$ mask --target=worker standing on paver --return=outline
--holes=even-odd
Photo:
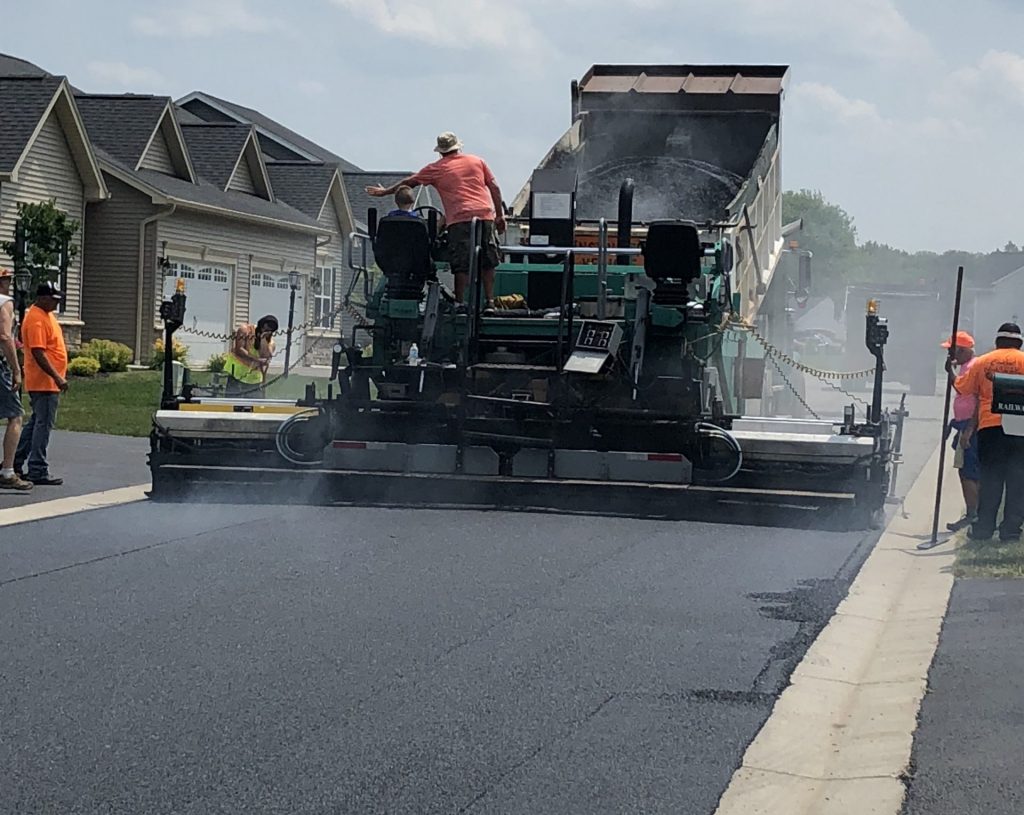
[[[23,410],[20,397],[22,371],[18,358],[15,337],[14,302],[10,292],[14,276],[11,270],[0,268],[0,419],[6,419],[7,423],[4,435],[0,471],[0,489],[27,491],[33,487],[32,483],[22,478],[14,469],[15,454],[22,428]]]
[[[415,174],[389,187],[367,186],[366,193],[378,197],[394,194],[400,187],[434,186],[440,194],[447,224],[451,267],[455,280],[455,299],[462,304],[469,279],[470,229],[473,218],[478,218],[480,225],[479,244],[481,248],[480,273],[488,309],[494,308],[494,288],[495,270],[500,261],[500,250],[496,235],[505,232],[505,222],[500,189],[492,172],[483,159],[462,152],[462,144],[453,132],[445,132],[438,136],[434,150],[441,155],[440,159],[428,165]]]
[[[45,282],[38,286],[34,303],[26,312],[21,329],[21,339],[25,350],[24,381],[31,403],[32,415],[24,426],[15,456],[15,469],[20,475],[23,465],[27,462],[28,470],[27,479],[37,486],[60,486],[64,481],[51,474],[47,458],[50,436],[56,422],[60,394],[69,388],[66,378],[68,357],[62,330],[55,313],[64,295],[53,283]]]
[[[965,503],[965,515],[960,519],[946,525],[950,531],[959,531],[976,522],[979,495],[980,467],[976,421],[978,398],[973,394],[957,394],[953,404],[953,417],[949,429],[955,433],[952,444],[955,453],[954,466],[958,470]],[[958,331],[955,338],[955,351],[953,357],[947,359],[946,367],[950,376],[967,374],[976,360],[974,339],[967,331]],[[949,339],[941,345],[946,349],[953,347],[953,343]]]
[[[954,386],[959,394],[975,396],[978,400],[978,436],[981,471],[978,515],[968,534],[972,540],[989,540],[995,532],[999,508],[1005,497],[1003,522],[1000,528],[1000,540],[1005,543],[1019,541],[1024,523],[1024,437],[1005,434],[1002,425],[1002,416],[992,411],[994,374],[1024,375],[1024,337],[1019,326],[1013,323],[1003,323],[996,335],[996,349],[977,358],[971,368],[956,379]]]

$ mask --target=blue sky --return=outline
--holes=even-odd
[[[88,91],[161,93],[179,97],[197,88],[254,107],[369,169],[414,169],[431,160],[433,139],[440,130],[455,130],[471,150],[489,159],[509,201],[569,121],[569,83],[595,62],[785,63],[791,66],[790,88],[783,112],[783,177],[786,188],[815,188],[850,211],[862,237],[906,248],[989,250],[1024,238],[1017,190],[1024,173],[1024,3],[1003,0],[773,0],[732,0],[729,4],[667,0],[298,0],[289,5],[267,0],[34,0],[7,13],[0,34],[0,50],[31,60]]]

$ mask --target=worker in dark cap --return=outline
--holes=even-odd
[[[62,330],[55,313],[64,295],[53,283],[43,282],[38,286],[34,303],[26,312],[21,329],[21,338],[25,350],[24,369],[24,386],[29,395],[32,412],[30,419],[24,425],[15,456],[14,468],[16,473],[20,473],[24,464],[28,465],[27,480],[38,486],[60,486],[64,480],[51,474],[47,456],[51,432],[55,425],[60,395],[68,389],[67,374],[68,355]]]
[[[981,469],[979,502],[977,517],[969,532],[971,540],[989,540],[995,534],[999,508],[1005,497],[1003,521],[999,529],[1001,542],[1007,543],[1019,541],[1024,523],[1024,437],[1005,434],[1002,424],[1002,415],[992,411],[994,374],[1024,375],[1024,336],[1016,323],[1003,323],[996,335],[995,350],[977,357],[970,369],[955,380],[954,387],[960,395],[974,395],[978,400],[978,438]]]
[[[226,396],[245,396],[253,398],[262,398],[265,394],[265,384],[268,367],[275,350],[273,336],[279,326],[277,318],[272,315],[265,315],[259,319],[255,325],[247,323],[240,325],[234,334],[232,347],[226,356],[224,372],[227,376]]]

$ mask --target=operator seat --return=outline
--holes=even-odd
[[[379,219],[373,241],[374,260],[387,279],[388,295],[391,299],[419,299],[422,295],[424,285],[429,280],[437,279],[431,252],[432,245],[427,224],[422,218],[400,215],[394,215]]]
[[[653,222],[649,224],[647,235],[642,247],[645,273],[657,283],[653,300],[666,305],[686,305],[689,301],[689,285],[700,276],[703,250],[696,225],[692,222],[674,220]]]

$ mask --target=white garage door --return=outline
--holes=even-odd
[[[255,269],[250,278],[250,322],[254,323],[264,315],[275,315],[282,330],[287,328],[289,311],[290,291],[287,273]],[[301,275],[296,295],[294,313],[294,325],[297,326],[305,322],[305,275]],[[275,338],[275,348],[274,362],[283,365],[286,342],[286,336],[282,334]],[[290,359],[294,363],[302,353],[302,336],[296,331]]]
[[[211,356],[222,353],[227,349],[227,343],[223,340],[200,336],[194,332],[204,332],[219,335],[230,334],[230,308],[232,268],[227,266],[189,261],[171,261],[171,274],[164,278],[164,298],[173,295],[177,278],[184,278],[186,287],[186,315],[184,324],[175,337],[189,348],[188,359],[191,366],[203,367]]]

